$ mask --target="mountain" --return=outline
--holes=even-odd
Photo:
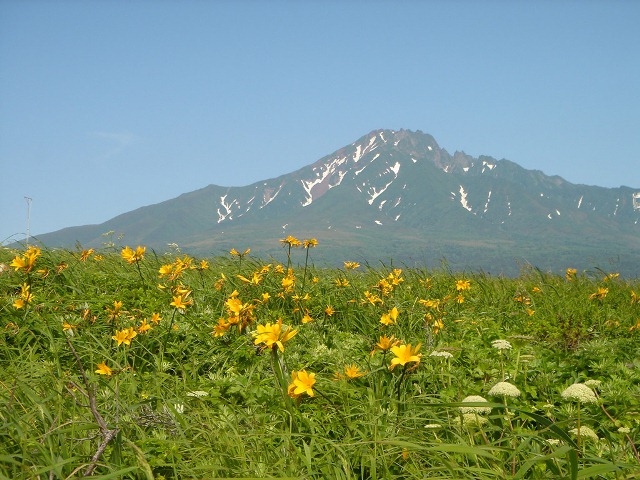
[[[527,170],[510,161],[484,156],[474,158],[462,152],[448,153],[428,134],[410,131],[376,130],[339,150],[292,173],[240,187],[209,186],[154,205],[143,207],[116,217],[102,224],[74,227],[39,236],[38,240],[49,247],[100,246],[106,241],[103,234],[110,230],[123,235],[123,244],[141,244],[165,252],[169,243],[178,243],[183,251],[198,255],[223,255],[231,248],[252,248],[252,254],[282,258],[283,252],[278,240],[288,235],[303,238],[317,237],[320,245],[310,253],[316,263],[340,264],[344,260],[432,266],[444,263],[450,268],[512,274],[527,262],[543,270],[558,271],[568,267],[616,271],[633,276],[640,274],[640,190],[626,187],[610,188],[572,184],[557,176],[548,176],[537,170]]]

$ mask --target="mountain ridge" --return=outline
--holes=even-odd
[[[79,243],[85,246],[98,246],[104,242],[103,233],[111,230],[124,234],[125,243],[147,244],[158,250],[173,242],[197,254],[222,254],[229,248],[245,245],[261,255],[278,255],[278,239],[289,234],[306,238],[315,237],[327,247],[314,253],[319,260],[335,263],[359,255],[366,260],[389,258],[404,262],[435,264],[445,259],[455,269],[481,269],[512,273],[523,263],[531,263],[544,269],[557,269],[560,263],[584,263],[586,268],[607,264],[614,258],[632,275],[640,273],[640,193],[629,187],[610,188],[573,184],[558,176],[548,176],[537,170],[528,170],[509,160],[485,156],[473,157],[459,150],[451,154],[438,145],[434,137],[420,131],[378,129],[372,131],[340,149],[290,173],[238,187],[225,187],[212,184],[169,200],[121,214],[102,224],[68,228],[37,237],[44,245],[69,247]]]

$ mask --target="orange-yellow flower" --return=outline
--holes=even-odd
[[[463,280],[465,279],[461,280],[457,280],[456,283],[456,290],[459,291],[469,290],[471,285],[469,280]]]
[[[589,296],[589,299],[592,300],[596,299],[599,300],[603,300],[607,295],[609,291],[609,289],[608,288],[598,287],[598,290],[594,293]]]
[[[225,318],[221,318],[218,320],[218,324],[214,326],[214,330],[212,334],[216,337],[220,337],[224,335],[229,329],[231,325]]]
[[[292,371],[292,381],[288,388],[288,395],[296,399],[304,393],[313,398],[315,394],[312,388],[316,382],[315,377],[315,373],[309,373],[305,370],[297,371]]]
[[[177,309],[184,309],[188,306],[192,304],[192,299],[187,300],[191,292],[186,290],[186,292],[177,294],[172,297],[172,302],[170,302],[170,305]]]
[[[113,309],[108,308],[110,307],[105,307],[108,313],[108,318],[112,320],[116,319],[120,316],[123,304],[122,301],[114,301],[113,304]]]
[[[568,281],[572,281],[576,277],[577,273],[577,269],[573,268],[567,268],[565,273],[565,277]]]
[[[122,330],[116,332],[116,334],[112,336],[112,339],[118,342],[118,346],[124,343],[126,345],[130,345],[132,339],[138,334],[133,327],[129,327]]]
[[[395,366],[399,365],[404,366],[415,361],[416,365],[420,363],[420,359],[421,355],[417,353],[421,347],[420,342],[415,348],[410,345],[412,344],[404,344],[392,347],[391,352],[396,356],[391,361],[389,369],[392,370]]]
[[[146,247],[141,246],[137,246],[135,250],[131,249],[128,245],[121,252],[121,257],[125,260],[130,264],[139,262],[143,260],[146,249]]]
[[[148,331],[153,328],[152,327],[151,325],[147,323],[146,319],[143,319],[141,323],[138,327],[137,331],[139,332],[137,333],[143,333]]]
[[[379,341],[375,344],[371,354],[372,356],[377,351],[387,352],[393,347],[399,344],[401,342],[395,338],[395,336],[388,337],[385,335],[379,336]]]
[[[258,272],[254,272],[251,280],[241,275],[236,275],[240,280],[246,283],[253,285],[258,285],[261,283],[262,279],[262,275]]]
[[[361,265],[357,262],[351,261],[344,261],[344,268],[347,270],[352,270],[356,269]]]
[[[383,314],[379,322],[386,326],[391,325],[395,325],[396,323],[399,312],[397,308],[393,307],[388,313]]]
[[[313,238],[309,239],[307,239],[303,241],[303,248],[307,248],[306,249],[315,247],[319,244],[318,243],[317,239]]]
[[[282,353],[284,350],[284,344],[292,338],[298,333],[298,329],[292,329],[288,326],[283,326],[282,321],[280,318],[275,324],[268,323],[265,325],[258,325],[257,330],[254,334],[255,338],[254,344],[257,345],[263,343],[266,348],[278,348]]]
[[[34,265],[36,260],[41,254],[41,249],[36,247],[31,246],[20,256],[16,256],[13,260],[10,265],[15,268],[15,272],[21,269],[27,273],[31,271]]]
[[[97,365],[98,369],[94,372],[102,375],[112,376],[112,369],[108,366],[107,366],[105,362],[102,362]]]
[[[354,364],[352,364],[344,367],[344,374],[346,378],[351,379],[359,378],[360,377],[364,376],[366,372],[361,372],[358,366]]]
[[[299,247],[302,243],[296,238],[290,235],[285,238],[280,240],[280,242],[284,244],[289,246],[289,248],[295,248]]]
[[[20,309],[25,308],[27,304],[34,300],[34,296],[31,292],[30,287],[27,283],[22,283],[24,284],[20,286],[21,290],[20,297],[15,301],[13,305],[16,309]]]
[[[64,321],[62,327],[63,325],[63,331],[67,331],[70,330],[72,331],[77,328],[77,326],[69,323],[66,321]]]

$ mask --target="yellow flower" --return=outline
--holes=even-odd
[[[268,323],[265,325],[258,325],[257,330],[254,334],[255,338],[254,344],[257,345],[263,343],[266,348],[278,348],[282,353],[284,350],[284,344],[292,338],[298,333],[298,330],[287,326],[283,328],[282,320],[280,319],[275,324]]]
[[[130,264],[139,262],[143,260],[146,249],[146,247],[141,246],[137,246],[135,251],[128,246],[126,246],[121,252],[121,257],[125,260]]]
[[[457,280],[456,283],[456,290],[459,291],[469,290],[470,288],[470,281],[468,280]]]
[[[77,326],[69,323],[65,321],[64,320],[62,327],[63,325],[63,331],[72,330],[76,328],[77,328]]]
[[[333,316],[335,312],[334,308],[331,306],[327,306],[324,311],[325,314],[330,317],[331,316]]]
[[[576,278],[577,273],[577,269],[573,268],[567,268],[565,274],[565,276],[566,280],[571,281]]]
[[[21,288],[20,298],[26,303],[30,303],[35,297],[34,296],[31,292],[31,287],[27,283],[23,283],[20,288]]]
[[[305,369],[297,372],[295,371],[292,372],[292,381],[288,388],[288,395],[294,398],[296,398],[305,393],[313,398],[315,394],[312,388],[316,382],[315,377],[315,373],[307,373]]]
[[[227,322],[225,318],[221,318],[218,320],[218,324],[214,326],[214,331],[213,333],[214,337],[220,337],[224,335],[229,329],[231,325],[229,322]]]
[[[150,321],[157,325],[159,324],[162,319],[159,313],[155,313],[151,316]]]
[[[91,248],[89,249],[82,250],[80,257],[80,261],[85,261],[94,253],[94,249]]]
[[[640,304],[640,295],[638,295],[635,291],[631,291],[631,304]]]
[[[589,299],[592,300],[596,299],[599,300],[603,300],[607,295],[609,291],[609,289],[608,288],[598,287],[598,291],[594,293],[589,296]]]
[[[350,283],[349,282],[346,278],[344,279],[338,278],[334,280],[336,287],[345,287],[349,286]]]
[[[230,253],[231,256],[237,256],[241,258],[249,254],[250,252],[250,248],[245,249],[243,253],[238,252],[235,248],[232,248],[229,253]]]
[[[112,320],[116,319],[120,316],[123,304],[121,301],[114,301],[113,305],[114,305],[113,309],[111,309],[107,307],[105,307],[108,313],[108,318]]]
[[[16,309],[20,309],[25,308],[25,307],[27,304],[23,299],[19,298],[18,300],[17,298],[13,304],[13,305]]]
[[[306,249],[315,247],[319,244],[318,243],[317,239],[313,238],[309,239],[307,239],[303,241],[303,248],[307,248]]]
[[[395,325],[399,313],[398,308],[394,307],[387,313],[382,315],[380,322],[384,325]]]
[[[41,250],[37,247],[31,246],[25,252],[22,256],[16,256],[13,260],[10,265],[17,271],[21,269],[27,273],[31,271],[34,265],[36,260],[41,254]]]
[[[253,275],[252,279],[249,279],[241,275],[236,275],[241,281],[254,285],[258,285],[261,283],[262,279],[262,275],[258,272],[254,272]]]
[[[282,245],[288,245],[290,249],[291,247],[295,248],[299,247],[302,243],[296,238],[290,235],[285,238],[280,240],[280,242],[284,244]]]
[[[132,340],[138,333],[132,328],[134,327],[130,327],[116,332],[116,334],[112,336],[112,339],[118,342],[118,347],[123,343],[126,345],[130,345]]]
[[[172,298],[172,302],[169,304],[177,309],[184,309],[188,306],[192,304],[192,300],[187,300],[187,299],[191,292],[186,290],[186,292],[175,295]]]
[[[107,366],[105,362],[102,362],[97,365],[98,369],[94,372],[102,375],[112,376],[112,369],[108,366]]]
[[[416,363],[416,367],[420,363],[420,359],[421,355],[417,353],[421,346],[420,342],[414,349],[410,344],[404,344],[397,346],[392,347],[391,351],[396,357],[392,359],[389,369],[392,370],[395,366],[399,365],[404,366],[409,363],[414,362]]]
[[[384,303],[382,299],[378,296],[368,291],[365,291],[364,294],[365,298],[366,299],[361,302],[364,303],[369,303],[373,305],[379,304],[383,304]]]
[[[439,307],[441,302],[439,299],[429,299],[427,300],[423,299],[419,299],[418,302],[424,306],[428,308],[435,309],[436,311]]]
[[[301,320],[302,323],[304,324],[309,323],[313,321],[313,319],[309,314],[307,311]]]
[[[148,331],[153,328],[151,326],[151,325],[147,323],[146,319],[143,319],[141,323],[138,327],[137,331],[139,332],[137,333],[143,333]]]
[[[437,335],[441,329],[442,330],[444,328],[444,324],[441,318],[434,320],[433,323],[434,335]]]
[[[386,352],[392,348],[400,343],[392,334],[391,338],[384,335],[379,337],[379,341],[375,344],[374,348],[371,353],[372,356],[375,352],[379,350],[383,352]]]
[[[349,261],[344,261],[344,268],[347,270],[352,270],[356,269],[361,265],[357,262]]]
[[[358,369],[360,368],[354,364],[352,364],[344,367],[344,375],[349,379],[353,379],[358,378],[364,376],[366,372],[362,372]]]
[[[528,296],[524,295],[519,295],[515,297],[514,296],[514,301],[521,303],[524,305],[529,305],[531,304],[531,300]]]

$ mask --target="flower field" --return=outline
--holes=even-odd
[[[225,258],[197,259],[184,254],[174,244],[168,252],[154,252],[144,247],[106,245],[100,250],[0,249],[0,479],[122,478],[459,479],[640,478],[640,457],[636,443],[640,427],[640,282],[599,270],[579,272],[568,266],[565,275],[550,274],[525,265],[517,278],[404,267],[400,265],[361,265],[346,258],[341,268],[318,268],[312,263],[317,240],[282,239],[282,258],[255,259],[249,248],[233,249]]]

